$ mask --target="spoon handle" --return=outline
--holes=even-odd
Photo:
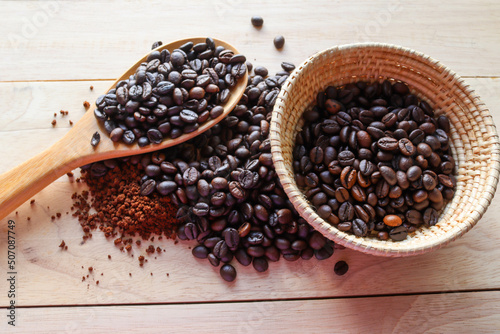
[[[83,162],[81,158],[81,152],[72,148],[71,142],[60,140],[51,147],[12,169],[0,175],[0,220],[6,216],[27,200],[61,176],[69,172]]]

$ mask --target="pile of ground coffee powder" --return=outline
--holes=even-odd
[[[125,249],[130,250],[128,246],[132,241],[131,237],[139,235],[142,239],[147,240],[154,236],[163,236],[174,239],[176,224],[175,214],[178,208],[170,202],[170,198],[158,195],[146,196],[141,196],[139,183],[141,176],[142,165],[128,161],[109,160],[105,162],[96,163],[82,169],[81,181],[85,182],[89,188],[79,194],[73,194],[73,216],[77,217],[85,233],[84,240],[90,237],[92,230],[98,229],[104,232],[106,236],[114,239],[116,245],[122,244]]]

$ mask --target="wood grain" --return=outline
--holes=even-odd
[[[431,0],[420,1],[396,0],[388,2],[369,1],[281,1],[269,5],[267,1],[218,0],[194,2],[187,8],[184,2],[172,2],[166,7],[162,1],[133,0],[125,2],[108,1],[92,2],[48,1],[43,2],[19,1],[3,1],[2,33],[0,37],[0,81],[38,80],[113,79],[151,47],[152,43],[158,40],[166,41],[193,36],[206,35],[230,41],[245,54],[252,55],[251,60],[270,68],[278,60],[299,63],[315,52],[335,45],[368,41],[398,44],[431,55],[462,75],[473,76],[500,76],[497,47],[500,42],[500,36],[496,33],[500,28],[500,3],[495,0],[483,0],[479,3],[465,0],[436,2]],[[261,14],[266,22],[260,31],[250,25],[251,15]],[[287,39],[283,51],[277,51],[272,44],[273,38],[281,34]],[[101,29],[103,20],[108,28]]]
[[[6,221],[12,218],[16,223],[17,279],[18,332],[176,332],[276,332],[278,328],[289,332],[392,333],[431,333],[496,332],[500,326],[500,266],[498,245],[500,236],[498,195],[478,225],[460,239],[431,254],[405,259],[383,259],[340,249],[327,261],[272,262],[268,272],[259,275],[253,268],[237,266],[238,279],[230,284],[222,281],[216,269],[189,254],[192,243],[167,240],[152,242],[166,251],[150,258],[143,268],[139,267],[137,257],[145,253],[146,243],[140,248],[134,246],[133,257],[122,252],[97,232],[84,244],[78,221],[71,216],[71,194],[82,187],[65,175],[33,197],[37,201],[32,205],[27,202],[0,222],[0,271],[7,272]],[[229,0],[170,2],[137,0],[123,1],[76,2],[54,1],[2,1],[0,32],[0,157],[0,174],[51,146],[70,130],[69,119],[75,122],[84,116],[83,100],[94,102],[128,66],[147,52],[154,41],[167,41],[185,37],[206,35],[230,41],[256,65],[267,66],[271,74],[278,71],[282,61],[299,63],[315,52],[337,44],[369,41],[399,44],[426,53],[462,75],[490,109],[497,125],[500,121],[500,63],[498,59],[500,48],[500,2],[493,0],[467,1],[395,0],[390,2],[364,1],[284,1],[280,2]],[[333,266],[339,259],[348,262],[350,268],[346,276],[335,276]],[[9,305],[7,280],[0,278],[0,307]],[[285,35],[286,43],[282,50],[275,50],[271,40],[278,34]],[[262,15],[265,22],[261,29],[254,29],[249,22],[252,15]],[[1,313],[0,333],[12,330],[5,322],[5,313]],[[57,246],[64,239],[70,248],[64,252]],[[55,112],[57,121],[55,128],[50,125]],[[57,212],[63,213],[60,219],[50,219]],[[68,117],[59,115],[61,109],[69,111]],[[89,265],[95,268],[92,275],[88,270]]]
[[[500,326],[500,291],[485,292],[401,296],[366,298],[346,298],[311,300],[307,301],[299,300],[268,302],[249,302],[171,305],[143,305],[87,307],[41,308],[19,309],[20,317],[15,330],[24,333],[29,333],[34,328],[46,333],[100,333],[109,332],[132,333],[263,333],[401,333],[495,333]]]
[[[238,268],[238,281],[229,288],[219,277],[217,271],[209,266],[207,262],[194,259],[189,250],[190,243],[174,245],[172,241],[164,241],[158,244],[166,249],[165,253],[142,269],[138,267],[137,256],[145,253],[144,248],[134,250],[134,258],[126,256],[96,232],[93,239],[81,245],[81,228],[75,219],[64,214],[71,206],[71,194],[80,187],[65,175],[34,197],[37,203],[32,207],[28,202],[18,209],[19,215],[9,215],[2,224],[0,244],[6,243],[5,228],[8,217],[17,221],[18,240],[21,246],[18,260],[24,274],[20,279],[23,288],[18,301],[24,305],[108,304],[143,301],[152,302],[176,301],[186,302],[233,299],[240,300],[347,296],[426,291],[450,291],[500,287],[500,262],[490,260],[496,253],[500,236],[496,217],[500,214],[499,207],[493,204],[477,226],[463,238],[444,249],[423,257],[390,260],[367,256],[346,250],[337,252],[330,260],[323,262],[316,261],[291,263],[284,261],[271,265],[270,272],[263,275],[257,273],[251,268]],[[54,130],[50,124],[54,110],[66,109],[75,121],[85,113],[81,104],[83,100],[92,98],[96,90],[109,88],[109,82],[56,82],[0,83],[0,99],[14,106],[19,102],[24,112],[17,118],[8,113],[0,115],[0,124],[6,124],[6,129],[0,132],[0,140],[11,143],[0,148],[4,160],[0,167],[5,169],[12,160],[17,163],[24,158],[16,152],[35,153],[38,147],[27,145],[26,141],[40,145],[64,134],[70,127],[62,122]],[[488,106],[500,105],[500,79],[467,79]],[[333,264],[340,259],[346,260],[351,266],[349,276],[340,278],[332,274]],[[102,278],[92,277],[90,281],[81,282],[89,266],[93,266],[105,274]],[[69,252],[61,252],[57,246],[64,239],[69,246]],[[53,223],[50,217],[58,211],[64,216]],[[496,122],[500,122],[500,115],[497,108],[491,110]],[[6,248],[0,246],[0,258],[6,258]],[[0,294],[0,305],[6,305],[7,297]],[[201,276],[207,282],[202,285],[196,281]],[[89,84],[96,86],[93,92],[89,91]],[[139,283],[143,285],[142,289],[132,288]],[[391,284],[387,284],[385,277],[391,277]],[[54,293],[63,288],[66,294]],[[58,116],[57,120],[65,120],[67,116]],[[108,261],[107,254],[111,254],[113,261]],[[99,286],[94,286],[97,279],[101,280]],[[193,291],[192,284],[196,284],[197,289]],[[262,285],[267,287],[263,290],[258,290]],[[255,292],[248,294],[249,287]]]

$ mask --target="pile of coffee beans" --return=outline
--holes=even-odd
[[[449,134],[450,124],[447,116],[436,117],[430,105],[413,94],[406,83],[387,81],[380,82],[358,82],[339,87],[330,86],[318,94],[316,106],[302,114],[305,122],[301,132],[297,134],[293,157],[293,164],[297,185],[301,187],[321,218],[343,231],[362,237],[375,235],[382,240],[401,241],[421,226],[432,226],[437,223],[439,212],[454,195],[455,179],[453,175],[455,162],[450,152]]]
[[[333,243],[314,230],[298,214],[284,192],[274,169],[268,136],[271,112],[282,84],[295,67],[289,63],[282,63],[283,70],[274,76],[264,77],[260,75],[251,76],[244,95],[232,114],[211,129],[185,144],[164,151],[166,159],[152,159],[145,169],[146,174],[141,181],[142,194],[148,195],[154,192],[171,196],[172,201],[180,206],[177,217],[181,223],[177,233],[180,239],[197,240],[199,244],[193,248],[193,255],[198,258],[206,258],[213,265],[218,267],[222,261],[221,276],[229,282],[235,278],[236,272],[230,263],[234,259],[244,266],[252,265],[257,271],[262,272],[268,270],[268,261],[277,261],[282,257],[287,260],[309,259],[314,256],[321,260],[333,255]],[[259,68],[259,73],[267,73],[267,69]]]
[[[173,139],[196,130],[206,121],[220,116],[224,111],[221,105],[229,99],[232,89],[247,72],[245,56],[216,45],[212,38],[207,38],[205,43],[188,42],[171,52],[166,49],[161,51],[153,50],[146,59],[128,79],[120,81],[105,95],[98,97],[94,113],[97,120],[102,122],[111,139],[129,144],[136,142],[140,146],[145,146],[151,143],[161,143],[166,136]],[[155,46],[162,45],[155,42]]]
[[[130,158],[131,164],[139,164],[143,174],[139,183],[141,196],[169,196],[172,203],[179,206],[177,214],[178,224],[177,235],[180,240],[195,240],[199,243],[191,250],[196,258],[208,259],[211,265],[220,267],[220,276],[227,281],[233,281],[237,276],[234,261],[246,266],[252,265],[259,272],[267,271],[270,261],[278,261],[281,257],[288,261],[316,258],[322,260],[330,257],[334,251],[334,244],[312,228],[295,210],[282,188],[274,169],[268,136],[271,113],[281,86],[295,66],[285,61],[282,65],[283,70],[272,76],[268,76],[268,70],[263,67],[255,67],[255,74],[250,76],[245,93],[231,114],[209,130],[187,142],[167,149]],[[101,177],[107,173],[103,163],[96,163],[88,167],[93,177]],[[254,67],[247,62],[247,66],[250,70]]]

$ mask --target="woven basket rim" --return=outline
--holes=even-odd
[[[367,42],[339,45],[321,51],[308,58],[296,68],[282,87],[275,104],[270,126],[271,151],[275,168],[285,192],[300,215],[312,226],[330,239],[346,247],[370,254],[381,256],[405,256],[421,254],[440,248],[464,234],[477,223],[486,210],[494,195],[500,174],[500,144],[496,130],[489,111],[476,94],[456,73],[437,60],[420,52],[404,47],[392,44]],[[445,234],[433,235],[429,240],[415,244],[403,242],[383,242],[369,238],[356,237],[336,229],[319,217],[312,208],[302,193],[297,193],[298,189],[294,179],[287,169],[283,157],[283,152],[281,144],[281,123],[287,98],[291,95],[294,87],[300,83],[305,71],[325,57],[339,56],[338,61],[342,62],[342,57],[361,51],[366,52],[385,52],[392,57],[400,57],[401,63],[410,62],[418,63],[421,69],[439,73],[445,80],[449,90],[453,89],[460,93],[461,101],[465,100],[476,109],[477,109],[487,125],[488,134],[486,142],[491,149],[492,168],[488,171],[484,186],[485,192],[484,201],[478,204],[470,214],[472,218],[468,218],[461,222],[455,222],[456,228]],[[338,85],[329,81],[325,86],[331,84]],[[427,229],[432,232],[432,227]],[[345,75],[349,78],[349,72]],[[403,77],[399,80],[405,81]]]

